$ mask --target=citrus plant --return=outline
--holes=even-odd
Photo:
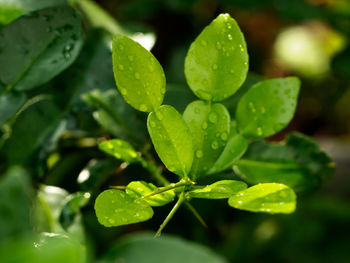
[[[164,94],[166,93],[166,81],[162,66],[153,55],[139,44],[126,36],[119,34],[114,36],[112,49],[114,77],[119,91],[127,103],[137,110],[148,113],[147,128],[155,150],[167,170],[174,174],[174,182],[170,182],[162,175],[157,166],[126,141],[117,139],[102,142],[98,147],[103,151],[127,163],[139,163],[153,174],[157,181],[158,187],[151,182],[133,181],[125,186],[114,186],[98,195],[95,204],[95,210],[99,222],[106,227],[125,225],[149,220],[154,214],[153,208],[175,202],[174,206],[160,227],[156,235],[160,233],[182,204],[186,205],[204,225],[204,221],[190,203],[192,198],[211,199],[228,199],[228,205],[234,208],[254,212],[279,213],[292,213],[296,207],[296,191],[304,191],[312,188],[331,174],[333,169],[331,160],[312,140],[301,134],[296,133],[289,135],[285,144],[267,143],[262,139],[277,133],[286,127],[292,119],[295,112],[300,86],[298,78],[292,77],[264,80],[255,84],[239,99],[234,116],[230,116],[228,109],[222,102],[236,93],[245,81],[248,71],[248,53],[244,37],[236,21],[227,14],[221,14],[208,26],[203,30],[191,45],[185,60],[185,75],[189,87],[199,99],[189,103],[182,115],[171,105],[163,105]],[[233,169],[239,177],[213,181],[208,185],[200,185],[203,178],[218,178],[217,174]]]

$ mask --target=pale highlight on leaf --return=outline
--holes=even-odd
[[[118,159],[120,159],[126,162],[133,163],[131,162],[136,162],[140,160],[140,158],[138,154],[134,148],[127,142],[119,139],[113,139],[111,140],[105,141],[100,144],[99,145],[99,149],[113,156]]]

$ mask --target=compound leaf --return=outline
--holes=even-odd
[[[45,83],[61,72],[73,62],[79,53],[83,42],[83,36],[80,16],[71,8],[62,6],[32,12],[17,19],[8,25],[0,31],[0,69],[0,82],[4,83],[8,88],[12,88],[16,90],[27,90]]]
[[[141,159],[140,158],[137,152],[128,142],[118,139],[114,139],[106,141],[105,141],[100,144],[99,145],[99,149],[113,156],[118,159],[120,159],[126,162],[133,163],[133,162],[137,162]]]
[[[293,190],[287,186],[282,184],[272,183],[268,183],[264,184],[259,184],[251,187],[247,189],[241,191],[235,195],[230,197],[228,201],[229,205],[235,208],[248,211],[255,212],[280,213],[286,213],[286,214],[294,212],[296,205],[296,196]]]
[[[193,146],[195,152],[193,164],[191,172],[191,177],[196,178],[204,175],[208,169],[212,167],[220,155],[226,144],[230,130],[230,116],[226,108],[222,104],[218,103],[213,104],[197,100],[188,105],[183,115],[183,117],[193,136]]]
[[[165,76],[162,67],[153,55],[138,43],[123,35],[116,34],[113,39],[113,51],[112,49],[113,67],[114,75],[117,87],[127,103],[136,109],[145,112],[156,111],[162,103],[165,92]]]
[[[248,70],[248,54],[244,37],[235,20],[227,14],[221,14],[205,28],[191,45],[185,60],[185,75],[190,88],[198,97],[204,100],[220,101],[233,95],[243,83],[246,77]]]
[[[261,138],[270,136],[280,131],[287,126],[293,117],[295,112],[300,85],[299,79],[295,77],[290,77],[286,78],[281,78],[262,81],[252,86],[239,102],[237,108],[236,115],[237,125],[240,132],[244,135],[256,138]]]
[[[156,151],[164,164],[170,171],[182,177],[186,177],[191,169],[193,157],[192,135],[181,115],[172,107],[168,105],[163,105],[155,112],[151,112],[148,117],[147,122],[147,127],[152,141]]]
[[[171,190],[154,195],[148,197],[142,198],[146,195],[151,193],[157,190],[157,187],[151,183],[149,183],[142,181],[134,181],[130,183],[129,183],[126,188],[126,193],[135,198],[141,198],[145,201],[151,206],[162,206],[174,200],[175,196],[175,191]]]
[[[130,224],[145,221],[150,219],[153,215],[153,209],[145,201],[140,199],[136,199],[122,191],[118,190],[110,189],[105,191],[104,191],[96,198],[95,205],[95,211],[99,222],[103,225],[107,227],[117,226]]]
[[[223,199],[228,198],[247,188],[247,186],[244,182],[240,181],[232,180],[222,180],[216,182],[212,184],[199,189],[192,190],[187,193],[187,197],[194,198],[216,199]]]

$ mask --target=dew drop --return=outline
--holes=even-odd
[[[204,90],[198,90],[197,92],[199,97],[205,100],[211,100],[212,96],[211,94]]]
[[[230,72],[232,74],[234,74],[234,69],[231,69]]]
[[[201,40],[201,45],[203,46],[207,46],[207,42],[205,40]]]
[[[266,111],[265,107],[261,107],[261,112],[263,115]]]
[[[262,136],[263,134],[263,132],[261,127],[258,127],[257,130],[257,134],[258,136]]]
[[[131,55],[128,56],[129,61],[133,61],[134,59],[135,58]]]
[[[216,123],[217,121],[217,114],[215,112],[211,112],[209,115],[209,121],[212,123]]]
[[[200,114],[200,109],[199,108],[195,108],[194,111],[194,112],[198,114],[199,112]]]
[[[227,23],[227,28],[230,29],[231,29],[231,24],[229,23]]]
[[[223,132],[220,137],[221,137],[222,140],[225,141],[228,139],[228,134],[225,132]]]
[[[119,45],[118,47],[121,51],[124,50],[124,46],[123,45]]]
[[[121,64],[118,65],[119,70],[123,71],[124,70],[124,66]]]
[[[242,45],[240,43],[239,47],[240,45],[240,51],[243,52],[244,52],[244,49]]]
[[[227,34],[229,35],[227,36],[229,40],[232,40],[232,35],[231,34]]]
[[[110,224],[115,224],[115,220],[111,218],[109,218],[108,221]]]
[[[150,122],[151,127],[154,127],[152,128],[156,127],[156,123],[153,121]]]
[[[213,141],[211,145],[211,148],[215,150],[218,149],[219,145],[217,141]]]
[[[201,158],[203,156],[203,152],[201,150],[197,150],[196,152],[196,156],[197,158]]]
[[[220,42],[216,42],[216,48],[220,50],[222,47],[221,43]]]
[[[203,130],[207,129],[208,125],[206,121],[204,121],[201,126]]]
[[[135,77],[136,79],[140,79],[140,73],[136,72],[135,73]]]
[[[218,66],[217,64],[213,64],[212,68],[213,70],[217,70]]]
[[[249,102],[248,105],[251,111],[254,113],[256,112],[256,109],[253,102]]]

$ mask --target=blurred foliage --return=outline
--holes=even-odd
[[[346,0],[165,0],[96,0],[66,0],[0,0],[0,30],[15,19],[28,12],[69,2],[79,12],[83,22],[84,44],[76,60],[50,81],[26,92],[6,91],[6,83],[0,82],[0,262],[7,262],[97,262],[172,262],[171,258],[188,262],[329,262],[344,263],[349,261],[350,231],[349,178],[350,164],[350,2]],[[190,42],[218,13],[229,12],[237,21],[246,37],[251,70],[244,85],[234,97],[224,102],[233,113],[239,99],[251,85],[265,78],[298,75],[303,82],[296,115],[288,128],[269,140],[280,141],[290,130],[297,130],[317,138],[333,158],[338,168],[337,174],[316,192],[310,191],[301,195],[296,212],[291,215],[261,215],[229,209],[225,201],[209,201],[204,204],[199,199],[192,202],[210,228],[204,230],[187,209],[180,210],[166,231],[183,239],[166,235],[161,239],[150,239],[150,234],[138,234],[144,230],[155,230],[168,212],[169,207],[156,208],[160,216],[145,223],[107,230],[97,222],[93,209],[93,204],[97,194],[111,185],[127,185],[131,178],[142,181],[149,178],[152,167],[146,167],[139,163],[127,164],[110,158],[97,149],[97,143],[107,138],[116,137],[128,140],[140,153],[148,152],[150,146],[146,142],[144,117],[124,103],[115,87],[112,69],[110,43],[112,34],[118,32],[130,34],[150,48],[157,37],[152,52],[164,67],[168,84],[165,102],[171,104],[181,112],[194,97],[186,86],[183,63]],[[315,149],[315,157],[306,168],[308,176],[315,170],[327,171],[327,167],[319,167],[316,161],[320,157]],[[239,177],[230,172],[217,175],[215,179],[233,179]],[[153,154],[144,157],[149,163],[157,163]],[[100,14],[98,18],[91,15],[92,10]]]

